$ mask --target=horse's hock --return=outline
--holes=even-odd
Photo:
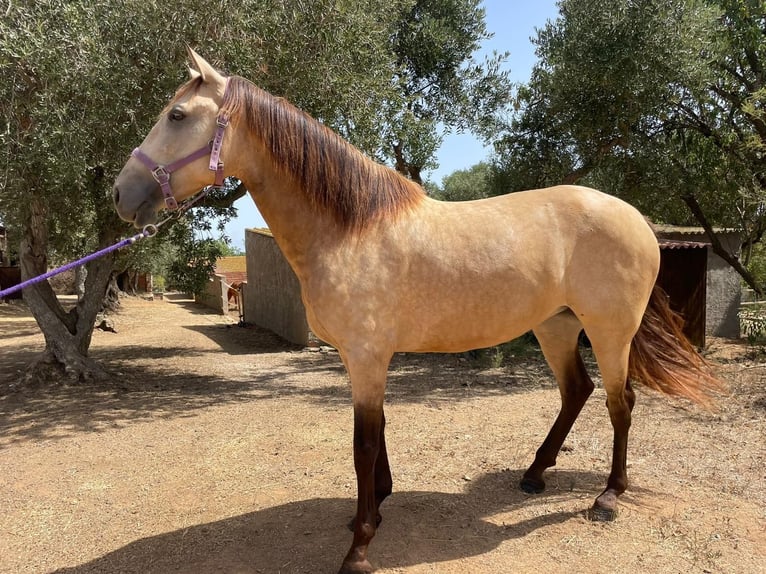
[[[244,321],[269,329],[290,342],[301,345],[308,345],[313,338],[306,319],[306,311],[301,299],[301,291],[298,279],[277,245],[271,233],[266,229],[246,229],[245,240],[247,263],[247,282],[245,286],[244,307]]]

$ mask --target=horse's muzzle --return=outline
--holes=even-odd
[[[133,224],[137,228],[143,228],[146,224],[156,223],[158,211],[162,205],[159,196],[159,189],[154,181],[141,182],[137,184],[132,181],[124,181],[118,176],[112,190],[112,195],[116,212],[121,219]]]

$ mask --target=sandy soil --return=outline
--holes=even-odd
[[[351,451],[352,417],[347,379],[337,355],[291,347],[264,330],[236,327],[233,318],[214,315],[184,299],[151,302],[127,298],[115,322],[118,334],[96,331],[91,352],[115,374],[111,385],[12,389],[18,371],[44,344],[35,324],[21,303],[0,306],[0,573],[335,573],[352,537],[345,526],[353,513],[355,489]],[[630,490],[621,498],[620,515],[613,524],[590,523],[583,514],[606,483],[612,437],[602,390],[598,389],[576,424],[542,495],[526,495],[515,487],[558,410],[558,392],[538,354],[516,358],[500,369],[458,356],[397,356],[391,371],[387,403],[388,443],[396,490],[382,508],[384,520],[369,554],[380,573],[705,573],[766,573],[766,365],[745,346],[714,340],[712,354],[731,383],[732,395],[713,413],[640,391],[629,451]]]

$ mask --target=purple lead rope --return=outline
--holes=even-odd
[[[85,264],[91,261],[128,245],[131,245],[142,238],[151,236],[157,231],[153,231],[147,227],[140,233],[128,238],[122,240],[115,244],[86,256],[82,258],[49,271],[41,275],[29,279],[21,283],[6,289],[0,290],[0,299],[25,288],[48,279],[56,275]]]
[[[178,206],[178,211],[156,224],[147,224],[141,232],[133,236],[121,240],[115,244],[88,255],[84,257],[38,276],[29,279],[7,289],[0,290],[0,299],[25,288],[48,279],[56,275],[77,267],[126,246],[131,245],[143,238],[155,236],[160,227],[172,220],[180,218],[187,210],[206,196],[210,187],[204,189]]]

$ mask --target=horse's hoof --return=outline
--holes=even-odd
[[[542,493],[545,489],[545,483],[543,480],[524,477],[520,482],[519,486],[522,491],[528,494],[538,494]]]
[[[352,563],[344,562],[342,565],[338,573],[339,574],[370,574],[374,572],[374,569],[368,561],[364,560],[365,561]]]
[[[618,513],[616,508],[608,508],[596,503],[587,511],[587,518],[592,521],[597,522],[610,522],[616,520]]]

